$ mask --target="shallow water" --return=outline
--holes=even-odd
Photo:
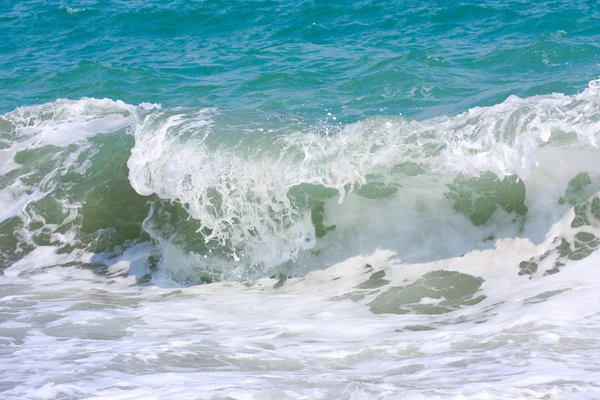
[[[600,399],[600,279],[595,271],[600,261],[600,157],[599,7],[597,2],[485,2],[475,5],[459,2],[241,2],[129,2],[122,4],[93,0],[77,2],[8,2],[0,17],[0,338],[0,398],[15,399]]]

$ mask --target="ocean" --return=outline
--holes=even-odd
[[[596,1],[375,1],[207,1],[3,0],[0,15],[0,398],[8,400],[255,399],[439,400],[443,399],[600,399],[600,4]]]

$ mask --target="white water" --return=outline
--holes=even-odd
[[[184,250],[172,236],[162,235],[151,213],[144,225],[154,242],[138,243],[114,259],[82,249],[57,250],[75,238],[77,222],[67,230],[52,229],[53,245],[33,245],[33,234],[23,227],[18,238],[33,249],[17,261],[7,261],[0,279],[0,397],[5,399],[206,399],[600,399],[600,257],[595,251],[600,227],[591,198],[600,187],[597,140],[600,129],[600,99],[596,83],[577,96],[552,95],[520,99],[512,97],[497,106],[474,109],[458,116],[421,121],[377,117],[332,131],[307,128],[272,133],[265,139],[254,131],[229,143],[213,133],[217,110],[163,110],[150,104],[136,107],[109,100],[62,101],[18,110],[1,117],[11,128],[2,132],[0,206],[0,223],[13,217],[46,222],[27,207],[62,188],[60,178],[71,172],[85,177],[96,150],[88,141],[97,135],[131,133],[136,140],[129,159],[129,182],[137,192],[183,203],[190,216],[212,230],[208,240],[231,245],[233,256],[217,258]],[[446,187],[458,173],[475,176],[485,170],[503,176],[515,174],[525,181],[527,214],[518,217],[498,209],[487,223],[476,227],[445,198]],[[337,228],[318,240],[308,210],[292,205],[287,193],[293,186],[309,183],[337,190],[338,194],[324,202],[324,226],[336,224]],[[228,278],[251,276],[244,268],[259,264],[265,268],[254,276],[269,276],[273,267],[291,259],[298,277],[280,281],[265,279],[177,288],[177,282],[196,282],[207,264],[229,271]],[[19,151],[57,147],[44,164],[18,164]],[[360,185],[372,181],[399,188],[395,193],[374,199],[361,195]],[[570,180],[584,171],[591,179],[574,200],[560,203]],[[417,176],[393,173],[394,166],[407,160],[423,165],[428,172]],[[137,284],[150,270],[149,256],[158,254],[162,259],[148,287]],[[69,221],[76,221],[81,205],[57,198]],[[573,228],[574,204],[586,203],[586,224]],[[211,190],[221,193],[221,208],[211,208]],[[258,204],[270,204],[280,218],[272,220]],[[534,259],[537,270],[528,272],[522,263]],[[562,239],[570,244],[568,255],[561,247]]]
[[[28,276],[18,275],[19,265],[8,269],[0,281],[2,292],[0,299],[0,385],[5,399],[414,399],[592,399],[600,395],[600,278],[597,255],[567,264],[558,274],[530,279],[517,275],[517,263],[552,248],[550,240],[536,247],[523,238],[498,242],[496,250],[476,251],[458,258],[420,265],[402,264],[391,252],[382,250],[356,257],[302,278],[291,279],[274,289],[276,281],[267,279],[253,282],[249,287],[238,283],[221,283],[183,288],[138,287],[133,277],[101,277],[87,270],[68,267],[48,267]],[[391,286],[405,286],[428,272],[442,269],[484,278],[481,291],[487,299],[442,315],[373,313],[367,304]],[[114,263],[115,274],[134,263],[133,272],[142,268],[147,249],[141,246]],[[381,269],[390,282],[376,289],[352,288]],[[64,262],[43,251],[36,267]],[[552,228],[554,233],[567,230],[572,214]],[[423,297],[412,305],[435,305],[441,299]],[[367,295],[363,300],[344,298],[348,293]],[[36,257],[26,261],[35,265]]]

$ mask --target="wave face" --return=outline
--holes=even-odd
[[[406,262],[423,262],[459,256],[475,249],[493,248],[499,238],[523,237],[540,244],[553,226],[569,209],[585,209],[600,188],[597,140],[600,130],[600,86],[593,80],[587,89],[575,96],[556,94],[523,98],[512,96],[492,107],[477,107],[456,116],[417,120],[400,117],[373,116],[354,123],[322,122],[284,114],[216,109],[165,108],[146,103],[135,106],[107,99],[60,100],[38,106],[22,107],[0,116],[0,189],[3,264],[17,261],[41,246],[53,246],[59,254],[91,253],[114,257],[141,242],[151,242],[155,248],[149,278],[172,280],[182,284],[258,278],[266,276],[304,274],[362,252],[371,252],[380,247],[394,250]]]

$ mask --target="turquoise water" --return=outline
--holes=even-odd
[[[46,103],[59,98],[77,99],[87,97],[119,99],[134,105],[143,102],[159,103],[166,107],[213,107],[284,112],[322,118],[330,111],[352,121],[370,115],[405,115],[420,118],[459,113],[473,107],[500,103],[510,95],[527,96],[560,92],[573,95],[598,75],[600,31],[597,22],[600,12],[597,1],[483,2],[434,1],[280,2],[265,1],[231,2],[139,1],[119,2],[97,1],[64,2],[42,1],[22,2],[8,1],[1,15],[0,110],[6,113],[18,106]]]
[[[0,13],[0,397],[8,399],[361,399],[592,399],[600,393],[600,251],[600,4],[596,1],[483,2],[433,1],[276,2],[270,1],[28,1],[4,0]]]
[[[529,220],[523,184],[537,158],[536,148],[549,140],[558,145],[594,135],[595,97],[582,93],[600,72],[599,7],[595,2],[552,3],[370,2],[324,3],[224,2],[83,2],[79,3],[14,2],[2,13],[3,33],[0,84],[0,110],[6,112],[1,133],[6,173],[1,177],[6,205],[3,217],[7,238],[3,257],[15,261],[40,244],[60,243],[63,252],[75,247],[116,255],[134,243],[151,239],[159,246],[158,257],[165,264],[165,248],[174,245],[178,250],[168,259],[181,260],[183,253],[201,258],[176,273],[177,282],[196,283],[235,276],[244,278],[327,265],[348,255],[347,248],[371,252],[379,242],[397,250],[410,261],[444,258],[491,245],[482,238],[510,236],[534,223],[515,222],[512,230],[495,226],[462,244],[440,245],[436,251],[398,245],[409,231],[383,234],[366,226],[354,233],[352,218],[339,219],[346,194],[366,199],[396,197],[417,202],[415,186],[436,188],[426,197],[430,207],[451,207],[478,228],[489,222],[498,207]],[[414,224],[410,205],[379,203],[379,213],[400,215],[399,224]],[[512,191],[462,183],[481,174],[489,181],[507,179],[516,185]],[[321,250],[335,245],[346,243],[323,259]],[[34,239],[13,249],[23,238],[22,228]],[[39,215],[40,221],[23,220],[19,213]],[[57,233],[72,232],[68,239],[52,242]],[[483,198],[471,201],[473,190]],[[433,242],[447,242],[443,234]],[[573,176],[561,177],[564,186]],[[541,233],[528,235],[540,241]]]
[[[39,246],[54,246],[60,253],[89,250],[99,257],[116,257],[136,244],[150,242],[155,249],[145,281],[156,279],[157,273],[182,284],[301,274],[328,266],[357,252],[370,252],[382,246],[395,250],[408,262],[438,260],[493,246],[496,239],[519,236],[540,242],[553,222],[565,212],[564,190],[582,174],[590,180],[584,195],[571,205],[588,199],[596,185],[592,166],[577,166],[570,149],[585,143],[595,146],[598,118],[597,95],[600,66],[600,6],[595,2],[485,2],[476,5],[462,2],[296,2],[102,2],[58,3],[43,2],[10,2],[3,13],[0,70],[0,145],[3,243],[1,257],[7,264],[21,259]],[[544,163],[550,152],[560,151],[570,168]],[[543,174],[555,176],[556,189],[543,183]],[[392,214],[391,227],[382,228],[380,219]],[[540,193],[551,200],[539,202]]]

